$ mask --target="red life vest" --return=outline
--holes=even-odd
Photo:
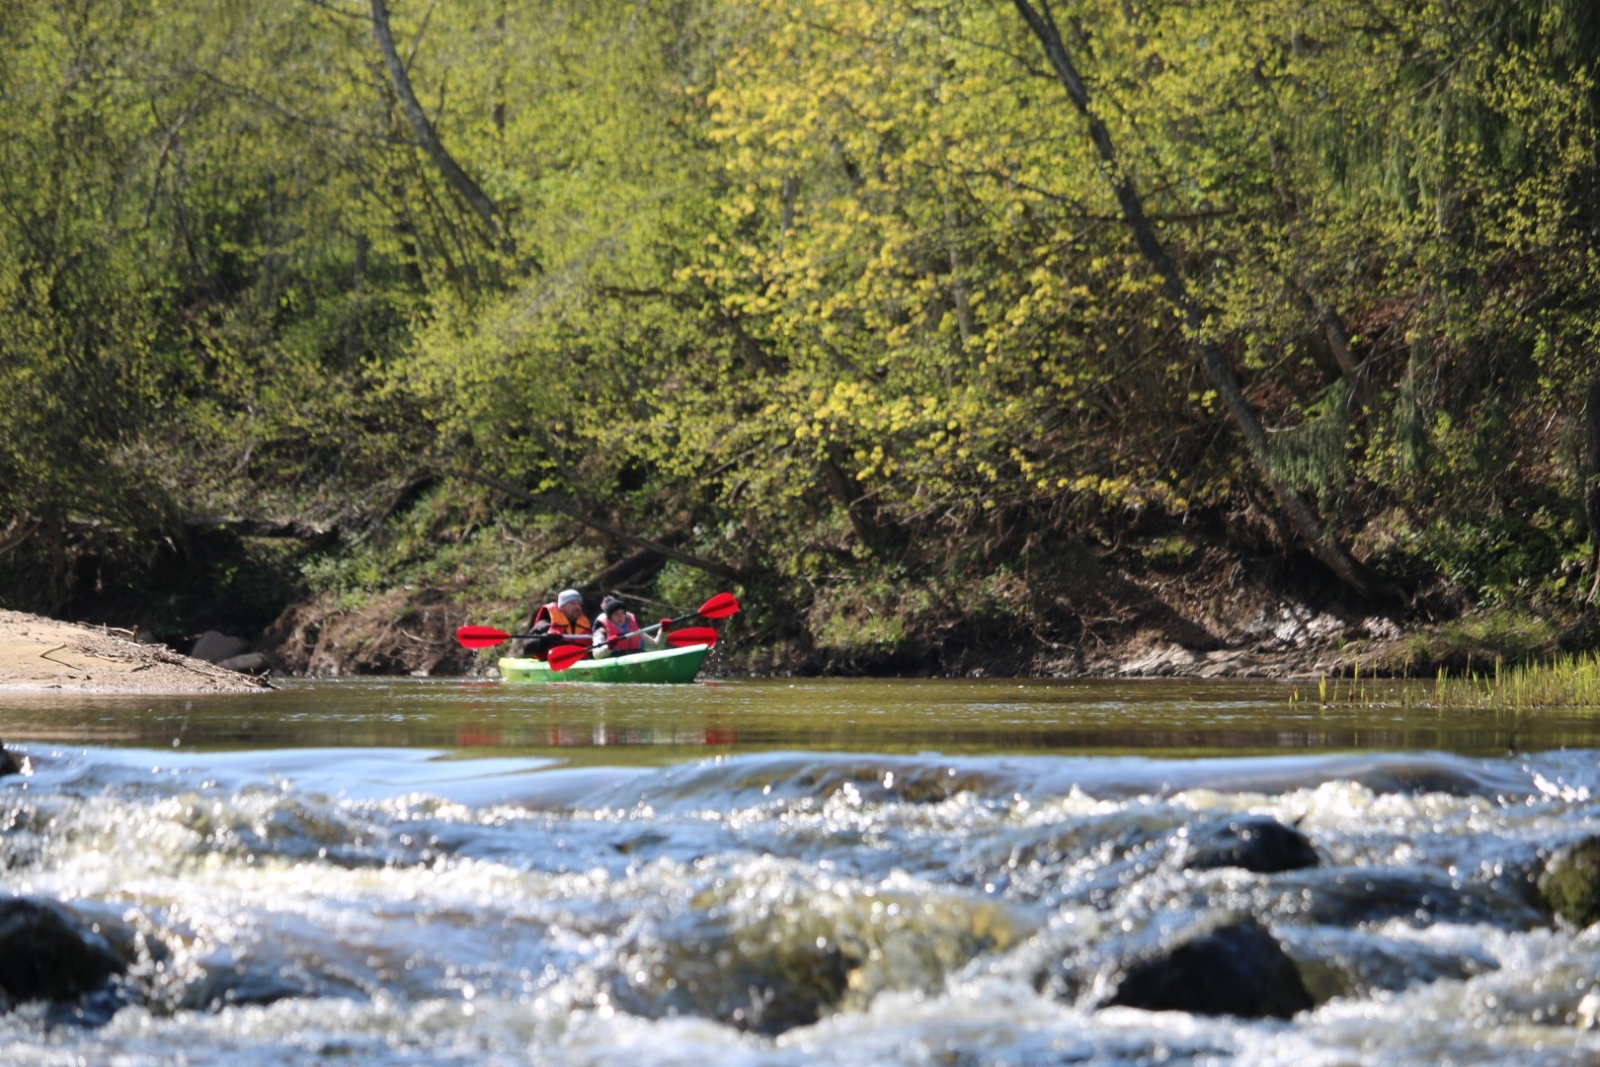
[[[642,645],[642,635],[635,616],[627,612],[623,626],[617,626],[608,615],[602,617],[598,625],[604,628],[609,648],[617,654],[641,651]]]

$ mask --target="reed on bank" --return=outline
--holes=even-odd
[[[1468,671],[1451,676],[1441,667],[1430,689],[1420,685],[1402,685],[1397,689],[1390,683],[1362,677],[1358,671],[1348,679],[1322,677],[1318,679],[1317,701],[1323,705],[1352,704],[1368,706],[1396,702],[1403,706],[1510,710],[1519,712],[1542,709],[1600,709],[1600,654],[1591,652],[1507,667],[1497,658],[1491,671]],[[1310,698],[1296,688],[1291,695],[1291,703]]]

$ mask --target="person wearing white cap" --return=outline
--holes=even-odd
[[[561,591],[555,600],[540,607],[536,613],[530,631],[534,636],[526,647],[538,654],[563,641],[569,635],[578,635],[577,642],[589,644],[592,624],[584,609],[581,594],[575,589],[569,588]]]

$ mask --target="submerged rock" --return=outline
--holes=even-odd
[[[0,742],[0,777],[18,773],[21,769],[14,757],[3,746]]]
[[[647,1017],[681,1014],[709,1017],[741,1029],[769,1036],[814,1023],[838,1005],[850,987],[851,975],[864,961],[832,943],[744,943],[732,938],[705,941],[692,956],[672,958],[670,963],[657,962],[631,981],[618,981],[609,988],[613,1003],[627,1011]],[[661,946],[675,954],[678,946]]]
[[[928,888],[873,888],[858,892],[834,882],[812,883],[801,865],[757,863],[756,868],[717,879],[694,896],[687,911],[639,916],[618,956],[617,976],[606,984],[613,1006],[646,1018],[687,1015],[714,1019],[742,1030],[770,1036],[815,1023],[837,1011],[862,1011],[878,994],[892,990],[936,990],[980,954],[1006,951],[1035,932],[1037,916],[995,902]]]
[[[275,967],[224,959],[203,961],[182,991],[176,1006],[189,1010],[217,1011],[230,1006],[265,1005],[296,997],[339,996],[361,1000],[366,992],[357,983],[336,975],[314,974],[285,958]]]
[[[1319,858],[1307,835],[1264,816],[1241,816],[1218,823],[1206,824],[1186,830],[1182,839],[1180,864],[1184,869],[1201,870],[1234,867],[1257,873],[1276,873],[1318,866]]]
[[[119,957],[105,939],[72,913],[56,905],[24,898],[0,901],[0,989],[13,1001],[45,1000],[56,1001],[72,999],[104,987],[111,978],[126,971],[127,961]]]
[[[1256,920],[1244,917],[1170,946],[1165,951],[1125,963],[1113,993],[1104,1003],[1156,1011],[1182,1011],[1204,1015],[1226,1015],[1250,1018],[1288,1018],[1314,1005],[1292,960],[1273,936]]]
[[[1545,924],[1545,918],[1535,906],[1501,886],[1476,879],[1458,878],[1434,870],[1389,870],[1359,867],[1339,867],[1289,872],[1262,882],[1251,891],[1251,911],[1282,921],[1350,927],[1399,919],[1418,929],[1438,923],[1485,924],[1508,930],[1528,930]]]
[[[1465,949],[1455,950],[1409,939],[1389,937],[1367,931],[1325,927],[1300,928],[1279,928],[1283,947],[1297,965],[1304,986],[1318,1005],[1333,998],[1370,996],[1378,992],[1398,992],[1444,979],[1463,980],[1499,969],[1498,963],[1488,955]]]
[[[1589,836],[1556,852],[1546,864],[1536,883],[1540,897],[1552,913],[1580,928],[1588,927],[1600,919],[1600,836]]]

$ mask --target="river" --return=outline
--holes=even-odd
[[[1542,914],[1528,882],[1551,853],[1598,832],[1600,718],[1578,713],[1520,717],[1419,707],[1402,685],[1369,687],[1358,702],[1280,683],[732,680],[677,687],[511,686],[478,680],[297,681],[266,695],[212,699],[0,695],[0,735],[28,769],[0,780],[0,892],[63,904],[134,961],[113,988],[72,1005],[24,1002],[0,1017],[0,1064],[807,1064],[1583,1064],[1600,1062],[1600,928],[1578,932]],[[1135,986],[1223,1003],[1242,982],[1229,960],[1254,954],[1288,968],[1254,995],[1267,1011],[1147,1010]],[[1284,844],[1277,859],[1238,861],[1240,837]],[[1224,944],[1221,957],[1183,947]]]

